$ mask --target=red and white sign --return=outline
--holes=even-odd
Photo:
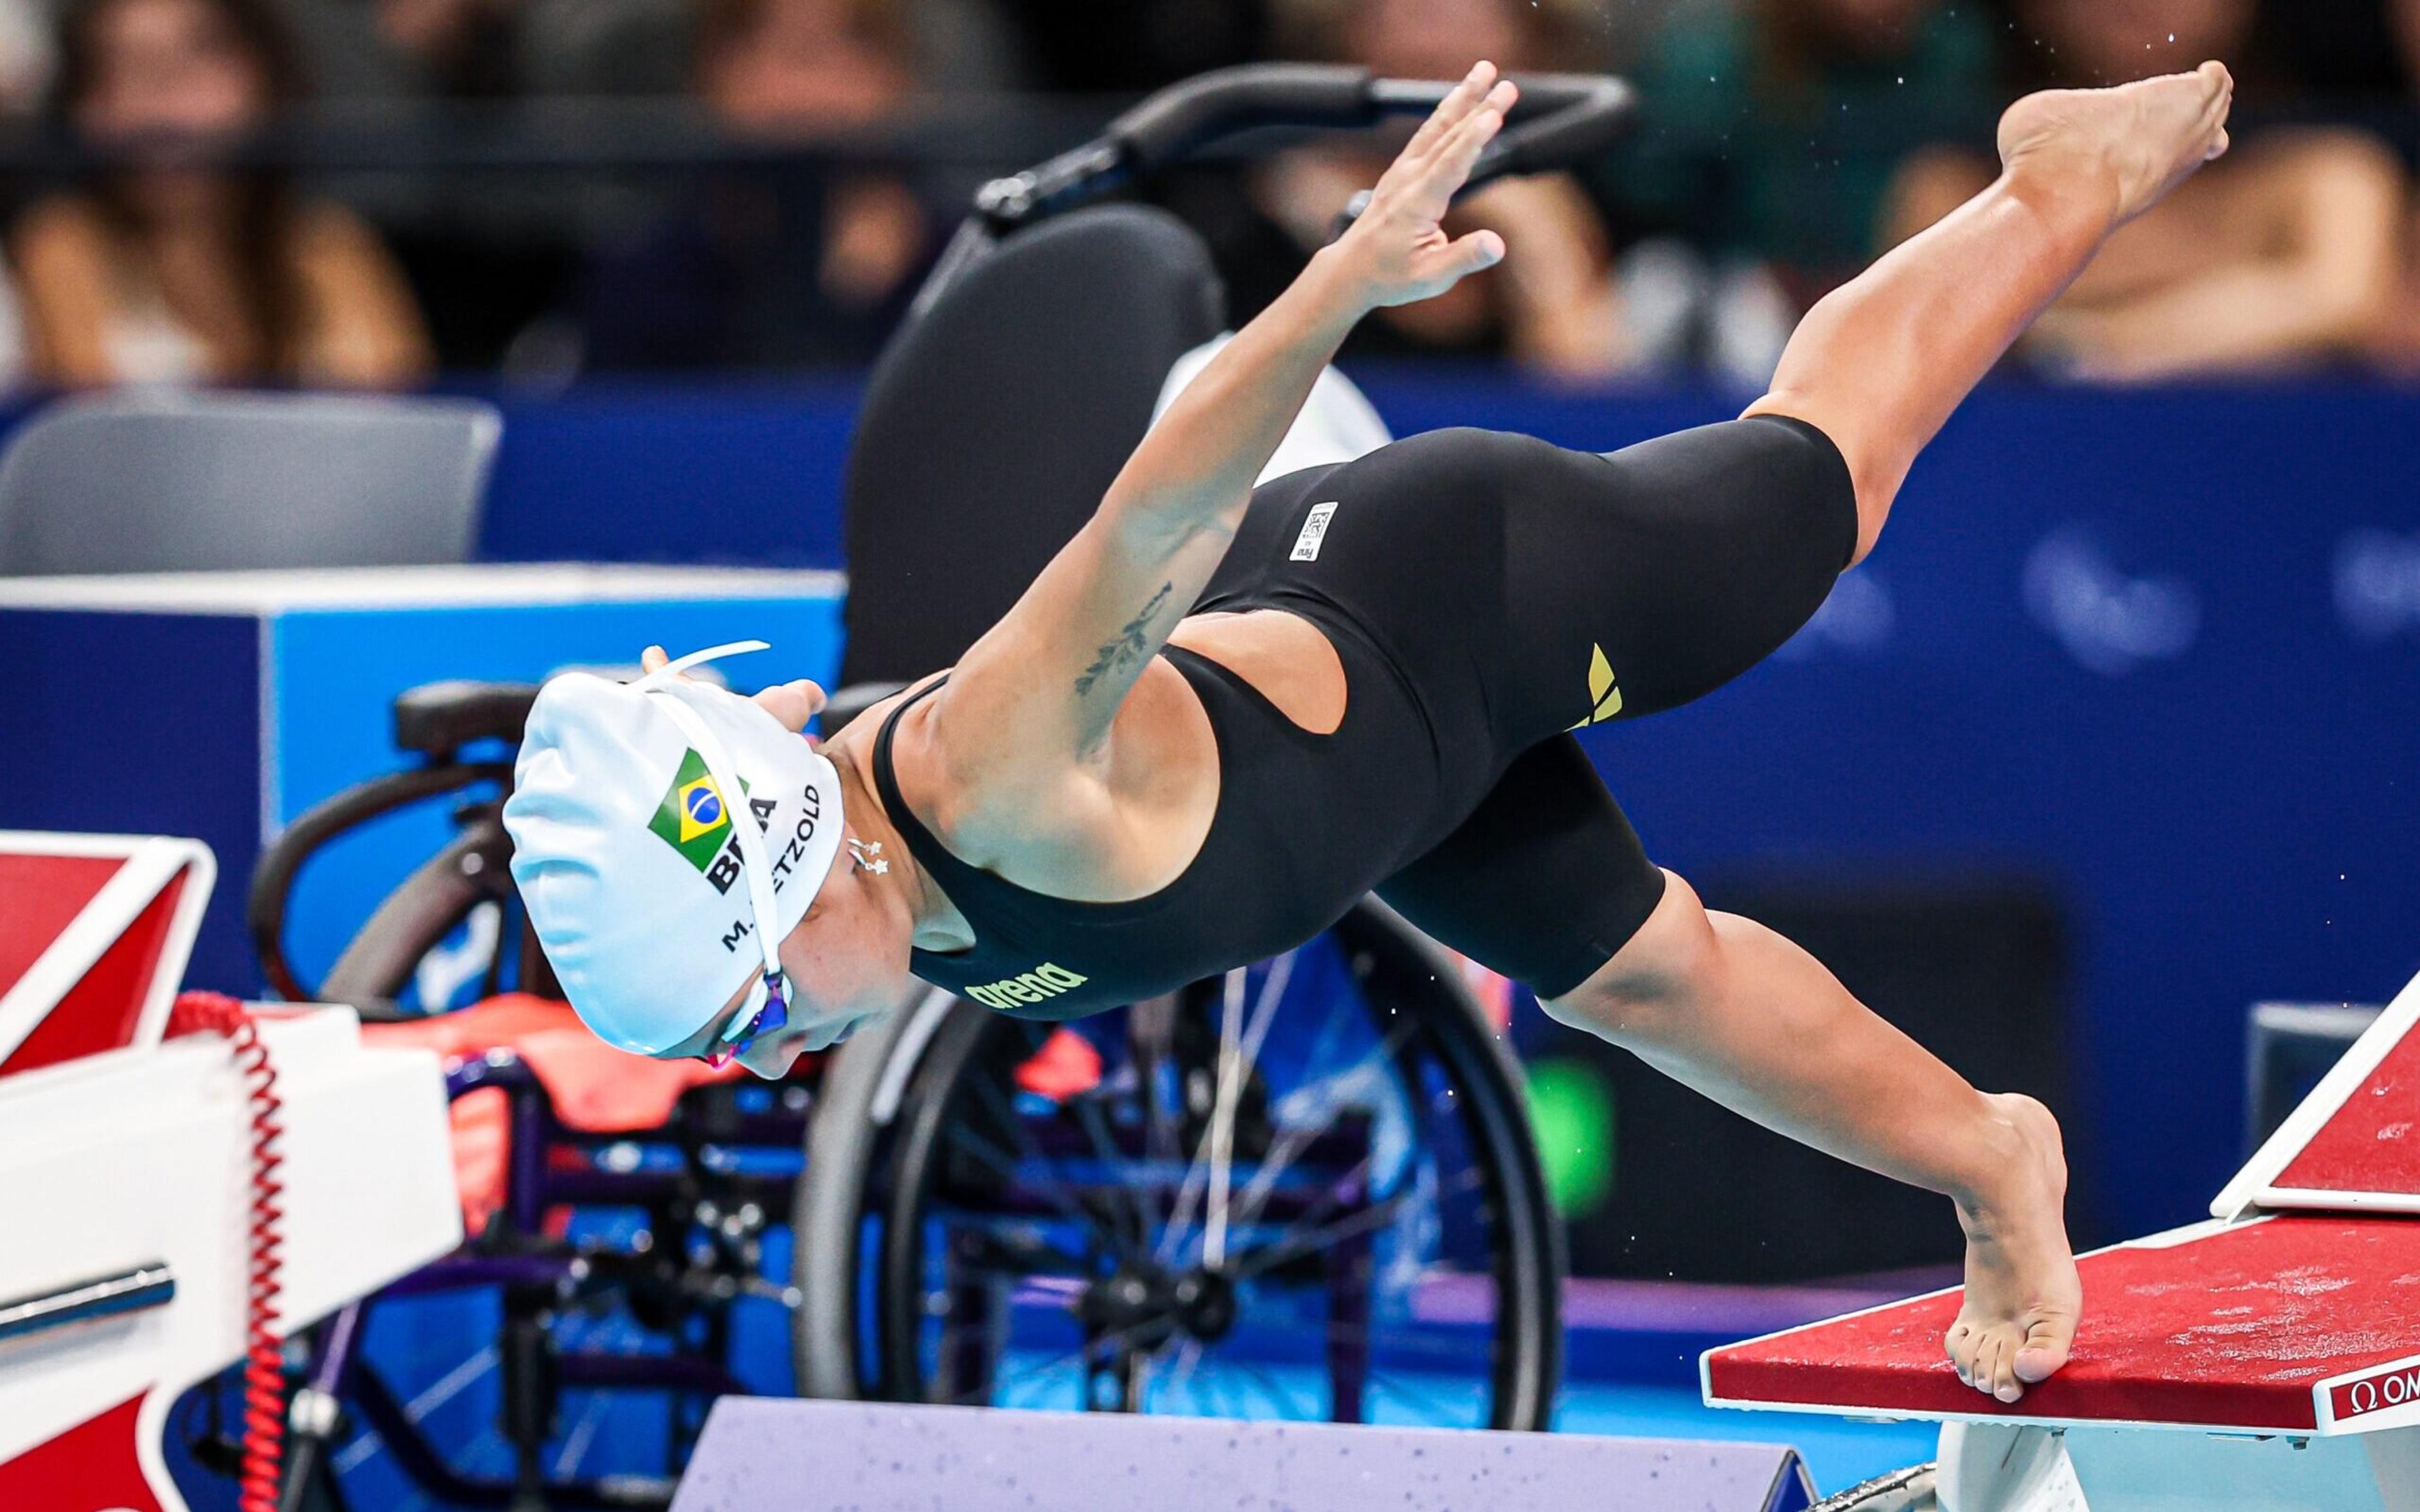
[[[0,1078],[111,1050],[158,1045],[215,879],[215,861],[207,846],[194,840],[149,837],[86,836],[0,831]]]

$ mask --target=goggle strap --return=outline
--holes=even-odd
[[[664,685],[696,667],[729,656],[771,649],[770,644],[759,639],[726,643],[690,653],[644,676],[630,686],[640,691],[659,691]]]

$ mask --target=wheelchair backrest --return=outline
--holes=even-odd
[[[1012,605],[1043,566],[1092,514],[1149,424],[1161,383],[1180,356],[1218,333],[1223,322],[1224,291],[1200,238],[1163,210],[1120,204],[1082,210],[1016,234],[966,273],[891,343],[871,378],[845,481],[845,543],[850,579],[842,685],[908,680],[950,664]]]

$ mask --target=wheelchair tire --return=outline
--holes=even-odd
[[[1162,1029],[1199,1044],[1202,1019],[1223,1022],[1216,1065],[1136,1056],[1093,1088],[1053,1101],[1005,1083],[1062,1026],[1015,1020],[935,990],[836,1056],[819,1090],[795,1214],[796,1355],[800,1389],[815,1396],[1008,1402],[1031,1388],[1065,1396],[1065,1382],[1005,1342],[1016,1319],[1087,1330],[1078,1401],[1049,1404],[1235,1414],[1239,1403],[1211,1391],[1210,1373],[1231,1368],[1260,1394],[1242,1412],[1528,1429],[1546,1427],[1560,1365],[1561,1244],[1511,1057],[1450,963],[1398,916],[1367,899],[1323,938],[1350,1003],[1331,1002],[1317,1037],[1374,1046],[1340,1072],[1377,1112],[1335,1112],[1316,1130],[1304,1120],[1330,1076],[1276,1094],[1274,1040],[1250,1039],[1254,1057],[1228,1101],[1230,1180],[1209,1190],[1245,1193],[1231,1211],[1268,1242],[1208,1261],[1211,1197],[1201,1199],[1202,1231],[1192,1232],[1178,1193],[1161,1207],[1171,1171],[1132,1122],[1147,1059],[1160,1080],[1239,1064],[1233,993],[1249,995],[1246,975],[1084,1022],[1094,1035],[1127,1045]],[[1022,1244],[1052,1213],[1004,1212],[970,1240],[951,1199],[994,1187],[1013,1203],[1018,1186],[1005,1172],[952,1170],[982,1122],[1008,1140],[1003,1112],[1042,1145],[1084,1138],[1094,1187],[1058,1183],[1084,1212],[1131,1211],[1139,1227],[1113,1273],[1019,1275],[1024,1293],[1055,1287],[1066,1305],[1003,1313],[985,1326],[1001,1336],[985,1364],[949,1379],[927,1337],[936,1226],[955,1244]],[[1373,1127],[1368,1151],[1330,1191],[1370,1183],[1392,1118],[1398,1183],[1342,1223],[1318,1200],[1302,1200],[1300,1234],[1275,1226],[1281,1189],[1340,1171],[1314,1169],[1330,1144],[1351,1155],[1346,1125]],[[1249,1318],[1326,1288],[1326,1337]],[[1202,1256],[1153,1268],[1139,1250],[1157,1216],[1156,1245],[1202,1243]],[[1163,1118],[1193,1187],[1216,1123],[1199,1119],[1190,1160],[1175,1125]],[[1099,1311],[1146,1281],[1167,1298],[1128,1304],[1122,1328]],[[1289,1367],[1246,1356],[1274,1336],[1301,1346]],[[1115,1401],[1101,1398],[1101,1342],[1117,1354]],[[1363,1324],[1336,1321],[1359,1284],[1371,1291]],[[1204,1365],[1233,1331],[1243,1332],[1233,1365]],[[1265,1188],[1239,1177],[1257,1148]],[[1279,1019],[1274,997],[1254,1007],[1256,1020]],[[984,1279],[997,1295],[1016,1288],[997,1274]],[[1175,1301],[1189,1279],[1200,1304]],[[1276,968],[1255,968],[1264,992]]]
[[[499,824],[489,819],[460,831],[391,893],[348,944],[318,989],[320,1000],[364,1006],[392,1003],[403,997],[428,955],[482,907],[505,915],[515,902],[509,876],[510,843]]]

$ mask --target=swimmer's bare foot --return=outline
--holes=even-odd
[[[2011,1094],[1989,1098],[2010,1149],[1988,1190],[1959,1201],[1959,1218],[1967,1237],[1964,1304],[1944,1344],[1962,1381],[2006,1404],[2019,1400],[2026,1385],[2040,1382],[2067,1363],[2082,1305],[2081,1281],[2065,1231],[2063,1211],[2067,1175],[2059,1129],[2050,1111],[2030,1098]]]
[[[2052,189],[2074,193],[2081,181],[2096,187],[2110,230],[2149,208],[2199,166],[2226,152],[2233,80],[2225,67],[2212,60],[2190,73],[2161,76],[2112,88],[2042,91],[2021,98],[2003,115],[1997,133],[2001,158],[2012,179],[2039,174]]]

